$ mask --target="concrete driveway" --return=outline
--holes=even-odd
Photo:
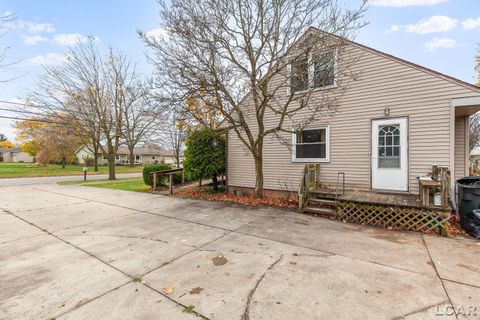
[[[163,196],[78,186],[33,185],[0,187],[0,319],[303,319],[465,319],[480,319],[480,245],[477,241],[424,236],[413,233],[394,232],[359,225],[347,224],[276,209],[254,209],[222,203],[187,200]]]

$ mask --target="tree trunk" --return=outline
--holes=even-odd
[[[115,172],[115,155],[113,152],[109,152],[107,156],[108,168],[109,175],[108,180],[114,180],[116,179]]]
[[[98,153],[95,153],[94,160],[94,172],[98,172]]]
[[[257,198],[262,198],[263,196],[263,186],[264,182],[263,171],[263,151],[262,144],[259,144],[256,155],[254,155],[255,169],[256,182],[255,183],[254,196]]]
[[[99,153],[99,149],[98,145],[96,146],[94,146],[94,151],[93,149],[94,157],[94,172],[98,172],[98,161]]]
[[[65,169],[66,163],[66,157],[62,157],[62,168]]]
[[[218,191],[219,187],[218,189],[219,182],[218,184],[217,174],[214,174],[212,178],[213,185],[213,189],[214,191]]]
[[[133,167],[135,162],[134,155],[134,149],[132,148],[130,149],[129,147],[129,164],[132,168]]]

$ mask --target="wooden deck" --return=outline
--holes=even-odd
[[[365,204],[388,205],[416,208],[423,208],[446,211],[442,207],[433,205],[426,207],[421,202],[418,195],[413,194],[389,193],[383,193],[367,191],[360,191],[346,190],[344,194],[339,193],[337,197],[336,196],[337,201],[346,201]],[[331,189],[321,188],[317,188],[309,191],[319,197],[331,198],[334,199],[336,190]]]

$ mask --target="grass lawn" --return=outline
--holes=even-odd
[[[145,185],[142,178],[126,178],[124,179],[119,179],[111,181],[107,180],[92,180],[84,182],[85,181],[67,181],[57,183],[63,185],[79,185],[93,187],[107,188],[114,189],[131,191],[144,192],[148,191],[151,186]]]
[[[9,178],[32,177],[60,176],[71,175],[83,175],[83,165],[68,165],[63,169],[61,165],[49,165],[45,167],[37,166],[32,163],[6,163],[0,162],[0,178]],[[144,168],[141,166],[130,167],[128,166],[116,166],[116,173],[124,173],[141,172]],[[94,172],[92,167],[88,167],[88,175],[100,174],[104,174],[108,173],[108,166],[99,166],[99,172]]]

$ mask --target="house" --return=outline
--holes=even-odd
[[[0,148],[0,162],[34,162],[34,157],[31,156],[23,151],[19,147],[15,147],[15,148],[4,149]]]
[[[468,139],[469,116],[480,110],[480,88],[476,86],[352,41],[348,41],[348,47],[341,59],[336,57],[333,65],[328,66],[333,75],[339,65],[348,61],[349,55],[355,54],[358,58],[351,69],[360,75],[342,95],[336,111],[333,115],[325,115],[296,133],[280,133],[282,139],[290,143],[286,146],[277,139],[265,139],[263,152],[264,192],[266,196],[296,196],[301,184],[303,171],[306,164],[319,164],[319,184],[323,187],[334,189],[345,180],[345,189],[376,193],[384,193],[406,195],[419,195],[419,178],[431,172],[434,165],[449,168],[452,186],[455,180],[467,175],[469,166]],[[253,159],[233,130],[228,130],[227,165],[228,187],[230,192],[241,191],[250,194],[255,186],[255,169]],[[338,89],[336,83],[342,75],[335,74],[331,81],[312,83],[319,88],[314,91],[311,101],[328,91],[334,94]],[[275,125],[274,114],[266,112],[265,123]],[[279,101],[286,98],[291,87],[277,93]],[[322,32],[311,27],[304,36],[316,36]],[[304,73],[307,78],[317,70],[309,70]],[[248,95],[242,104],[248,108]],[[302,116],[309,116],[306,109]],[[246,121],[254,122],[253,117]],[[287,70],[294,70],[294,65]]]
[[[175,164],[176,160],[172,151],[165,150],[161,147],[154,145],[148,145],[150,146],[134,147],[134,158],[136,164],[165,163],[168,164]],[[125,146],[120,146],[115,157],[115,162],[118,164],[129,164],[129,149]],[[79,164],[85,164],[85,159],[93,159],[93,152],[88,148],[84,146],[77,150],[76,154]],[[99,157],[99,165],[107,164],[107,158],[103,155]],[[183,163],[183,152],[180,155],[180,162]]]

